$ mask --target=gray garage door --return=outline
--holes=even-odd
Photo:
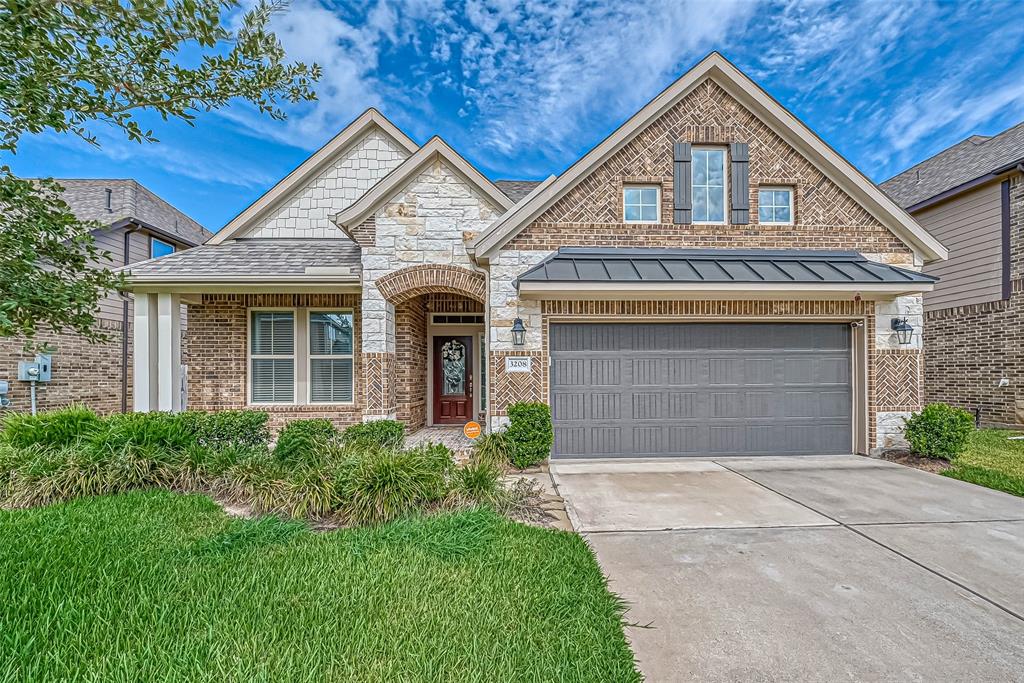
[[[550,325],[551,395],[555,434],[554,457],[580,457],[839,454],[851,452],[851,333],[845,324],[678,323],[652,324],[569,324]]]

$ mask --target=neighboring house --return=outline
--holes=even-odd
[[[106,227],[93,231],[96,246],[110,254],[110,261],[98,265],[112,269],[162,256],[193,247],[207,240],[212,234],[195,221],[135,181],[128,179],[57,179],[64,188],[63,198],[79,219],[104,223]],[[113,293],[100,300],[97,327],[110,337],[106,342],[90,343],[73,333],[54,333],[42,328],[36,342],[48,344],[52,352],[52,381],[38,384],[37,401],[39,409],[49,409],[81,402],[104,414],[131,408],[131,322],[133,315],[131,297]],[[19,361],[33,359],[33,354],[24,353],[24,339],[0,339],[0,379],[9,382],[12,410],[27,411],[30,407],[28,383],[17,381]],[[127,320],[129,335],[121,333]]]
[[[927,265],[924,271],[942,279],[924,298],[925,326],[925,393],[927,401],[942,401],[975,412],[982,424],[996,426],[1019,426],[1024,424],[1024,122],[994,136],[972,136],[883,183],[881,187],[949,250],[949,261]]]
[[[200,409],[259,407],[271,413],[275,426],[293,418],[323,416],[342,424],[382,418],[403,419],[410,429],[479,420],[494,428],[507,423],[507,406],[516,401],[544,401],[553,406],[556,456],[861,453],[899,440],[902,417],[921,405],[920,302],[935,280],[918,272],[923,264],[945,258],[946,250],[880,190],[728,61],[713,52],[558,177],[539,183],[493,183],[436,136],[420,147],[374,109],[366,112],[199,248],[129,269],[136,298],[136,409],[175,410],[178,360],[176,317],[160,315],[185,301],[189,307],[189,407]],[[912,341],[901,346],[890,321],[906,316],[914,328]]]

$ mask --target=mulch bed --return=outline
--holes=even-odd
[[[934,473],[940,473],[948,469],[952,466],[948,461],[929,458],[911,454],[909,451],[901,450],[890,450],[882,453],[879,458],[907,466]]]

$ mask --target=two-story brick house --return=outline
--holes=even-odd
[[[92,232],[97,247],[110,254],[110,260],[95,265],[112,269],[194,247],[213,235],[191,218],[134,180],[128,179],[57,179],[64,190],[62,197],[80,220],[100,222],[105,226]],[[42,411],[81,402],[102,413],[131,410],[131,326],[133,306],[131,297],[112,293],[100,300],[96,326],[109,337],[105,342],[91,343],[72,333],[41,330],[35,341],[47,344],[52,353],[52,380],[38,385],[37,404]],[[27,411],[30,407],[28,383],[17,381],[19,361],[32,360],[34,356],[25,352],[23,338],[0,339],[0,379],[8,382],[12,410]]]
[[[881,187],[949,249],[949,260],[926,265],[924,272],[941,277],[934,290],[924,295],[925,341],[925,395],[928,401],[942,401],[975,412],[981,424],[995,426],[1024,426],[1024,122],[994,136],[974,135],[884,182]]]
[[[946,250],[879,189],[733,65],[713,52],[563,173],[538,184],[492,182],[438,137],[419,146],[377,111],[370,109],[201,247],[130,269],[136,300],[136,409],[176,410],[180,347],[174,310],[181,301],[189,306],[189,407],[211,410],[252,406],[270,411],[276,424],[295,417],[327,416],[340,424],[393,416],[413,429],[478,419],[494,428],[505,423],[508,404],[523,399],[550,403],[555,425],[554,457],[738,454],[863,453],[899,440],[902,417],[921,406],[921,296],[935,285],[920,267],[946,257]]]

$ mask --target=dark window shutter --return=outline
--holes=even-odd
[[[673,179],[674,193],[674,200],[673,223],[678,224],[692,224],[691,151],[691,144],[687,142],[676,142],[674,146],[674,175]]]
[[[730,147],[731,165],[731,224],[749,224],[749,148],[748,143],[732,143]]]

